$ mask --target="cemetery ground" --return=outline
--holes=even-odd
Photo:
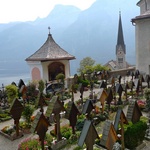
[[[11,115],[13,119],[6,121],[0,122],[0,127],[1,131],[4,131],[6,126],[15,125],[16,136],[19,138],[11,140],[4,136],[0,135],[0,150],[18,150],[18,145],[23,141],[28,141],[34,138],[40,138],[40,149],[44,150],[45,137],[46,133],[53,135],[55,135],[55,139],[51,139],[51,148],[56,149],[57,146],[64,145],[63,147],[57,149],[68,150],[81,150],[85,148],[89,150],[93,150],[102,149],[116,150],[125,149],[125,145],[134,148],[146,150],[150,145],[148,141],[143,138],[146,137],[146,139],[150,139],[150,127],[148,123],[150,121],[150,117],[148,114],[149,111],[145,112],[141,111],[146,109],[149,104],[146,100],[150,98],[150,93],[149,88],[147,92],[147,97],[143,99],[143,87],[141,78],[136,78],[130,81],[130,84],[127,83],[121,84],[121,76],[116,78],[116,82],[114,85],[114,79],[111,78],[109,82],[110,88],[107,83],[107,80],[101,81],[99,86],[93,86],[92,82],[90,82],[90,89],[83,89],[83,84],[79,84],[77,94],[73,85],[72,88],[72,96],[62,102],[61,100],[61,96],[56,95],[52,97],[46,106],[45,100],[43,96],[42,92],[39,92],[38,97],[34,104],[40,107],[33,112],[34,119],[30,131],[33,131],[30,133],[24,133],[22,134],[23,130],[19,131],[21,126],[19,123],[22,119],[21,112],[22,114],[23,109],[27,109],[27,113],[31,113],[26,104],[18,102],[18,99],[14,99],[9,109]],[[64,132],[67,137],[68,131],[71,133],[72,140],[76,141],[69,144],[67,139],[60,135]],[[77,130],[77,125],[79,120],[82,120],[82,127],[80,123]],[[24,91],[24,86],[25,85],[21,86],[19,91]],[[135,142],[130,136],[135,136],[136,131],[138,134],[134,138]],[[26,121],[32,119],[31,118],[26,118]],[[119,140],[120,144],[115,142]],[[36,146],[35,150],[39,150]],[[18,135],[22,135],[24,136],[19,137]],[[115,148],[114,148],[114,144],[116,143]],[[41,91],[40,87],[38,91]],[[65,111],[65,114],[61,113]],[[21,95],[24,97],[24,94]],[[138,141],[135,139],[139,139]],[[124,132],[126,135],[125,137]]]
[[[0,150],[17,150],[18,148],[19,143],[24,140],[30,138],[38,138],[38,135],[36,135],[31,133],[29,134],[23,134],[25,135],[20,138],[12,141],[5,137],[1,135],[0,136]],[[0,129],[1,129],[6,126],[9,125],[10,125],[14,124],[14,120],[12,119],[7,121],[1,122],[0,123]],[[64,125],[69,124],[69,121],[66,119],[62,119],[61,122],[62,127]],[[78,92],[74,94],[75,100],[81,99],[80,98],[80,92]],[[84,98],[87,98],[89,95],[89,91],[85,91],[87,92],[84,92]],[[52,131],[54,127],[52,126],[50,126],[47,132],[48,133],[50,133],[51,129]],[[71,98],[66,100],[65,99],[65,103],[66,103],[71,100]],[[100,90],[98,89],[94,89],[95,93],[96,93]],[[35,111],[34,114],[35,116],[36,114],[39,110],[39,109]],[[44,108],[44,112],[46,111],[47,107],[46,105]],[[68,150],[68,148],[63,148],[65,149],[63,150]],[[71,150],[72,148],[71,146],[69,149]],[[75,146],[77,146],[76,144]]]

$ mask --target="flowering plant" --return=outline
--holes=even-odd
[[[11,135],[14,131],[15,133],[15,129],[14,126],[10,125],[12,126],[6,126],[2,129],[0,130],[6,134]]]
[[[18,150],[41,150],[41,145],[39,140],[38,139],[34,139],[28,138],[24,140],[18,145]],[[46,140],[44,143],[45,147],[47,144]]]

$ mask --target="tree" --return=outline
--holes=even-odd
[[[8,101],[11,102],[16,98],[17,98],[18,94],[18,88],[14,85],[7,85],[6,88],[6,92],[8,97]]]
[[[95,64],[95,60],[94,60],[90,57],[87,57],[83,58],[80,62],[80,68],[78,68],[77,72],[82,73],[82,72],[85,73],[86,72],[86,68],[88,68],[88,69],[94,65]]]
[[[93,68],[93,70],[97,72],[100,71],[104,70],[108,70],[110,69],[106,67],[101,65],[102,64],[96,64]]]

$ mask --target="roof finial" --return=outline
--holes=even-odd
[[[50,36],[50,29],[52,28],[48,27],[49,33]]]

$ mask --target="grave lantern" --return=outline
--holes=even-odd
[[[93,146],[95,142],[95,139],[99,138],[98,134],[91,120],[85,120],[85,122],[79,138],[78,143],[79,146],[82,147],[84,143],[85,142],[87,149],[88,150],[93,150]]]
[[[106,91],[105,92],[104,88],[101,88],[99,92],[96,94],[98,95],[97,99],[100,100],[102,107],[102,114],[104,111],[104,107],[105,101],[108,95]]]
[[[16,126],[16,136],[19,136],[19,122],[22,112],[24,108],[18,99],[16,99],[18,98],[14,99],[10,107],[10,115],[11,113],[13,120],[14,118],[14,123]]]
[[[77,116],[79,113],[79,111],[74,103],[75,102],[69,101],[65,116],[70,122],[70,126],[72,127],[72,133],[75,134],[75,129],[74,129],[76,125],[77,120]]]

